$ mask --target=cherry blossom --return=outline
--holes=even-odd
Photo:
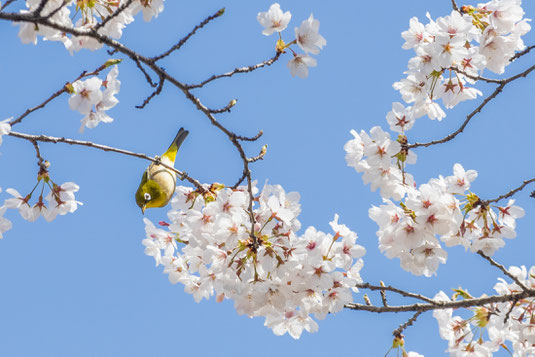
[[[24,197],[16,190],[11,188],[5,190],[9,194],[13,196],[13,197],[5,200],[4,206],[11,209],[18,209],[19,212],[22,218],[26,220],[31,221],[35,220],[33,217],[33,213],[31,207],[28,203],[32,195],[28,195]]]
[[[76,110],[83,114],[89,114],[91,111],[94,105],[98,104],[102,99],[103,96],[100,88],[102,84],[102,80],[97,77],[92,77],[83,81],[79,80],[73,83],[72,82],[73,93],[69,99],[69,105],[72,110]]]
[[[314,54],[318,54],[324,45],[326,45],[326,39],[318,33],[319,27],[319,21],[313,17],[312,13],[309,18],[303,21],[299,28],[295,28],[296,41],[303,51],[310,52]]]
[[[119,103],[118,99],[114,96],[120,91],[120,82],[117,78],[118,74],[118,66],[114,65],[108,74],[105,81],[102,82],[102,86],[106,88],[102,93],[101,100],[94,105],[94,110],[92,110],[81,120],[82,124],[79,131],[83,132],[85,128],[95,128],[100,122],[109,123],[114,120],[105,112]]]
[[[392,104],[392,110],[387,114],[386,119],[390,126],[390,130],[402,133],[406,131],[411,129],[415,122],[414,113],[412,110],[412,107],[405,108],[402,103],[396,102]]]
[[[317,60],[307,55],[297,54],[287,63],[289,69],[292,76],[297,76],[301,78],[305,78],[308,77],[308,67],[313,67],[317,66]]]
[[[77,192],[79,188],[76,184],[69,182],[59,185],[53,183],[48,176],[43,176],[44,178],[39,179],[33,191],[23,197],[17,190],[10,188],[5,191],[13,197],[5,200],[4,207],[11,209],[17,209],[22,218],[30,222],[36,221],[41,216],[49,222],[55,219],[57,215],[64,215],[67,213],[73,213],[81,203],[75,200],[74,192]],[[30,202],[33,194],[40,183],[44,189],[45,185],[50,188],[50,192],[44,198],[42,190],[35,203]]]
[[[73,213],[77,209],[78,205],[83,204],[80,202],[75,200],[75,195],[73,194],[79,190],[79,186],[72,182],[67,182],[57,186],[54,182],[52,189],[46,197],[50,207],[59,215],[64,215],[68,213]]]
[[[139,12],[142,11],[144,21],[149,22],[153,17],[156,18],[164,9],[164,0],[136,0],[133,5],[132,14],[135,15]]]
[[[265,28],[262,32],[264,35],[268,36],[276,32],[280,32],[284,30],[288,25],[291,19],[291,13],[287,10],[284,14],[277,3],[272,4],[267,12],[259,12],[257,17],[258,22]]]

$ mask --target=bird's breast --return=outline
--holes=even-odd
[[[157,182],[166,197],[167,201],[169,201],[175,191],[176,185],[176,176],[174,172],[161,165],[153,165],[149,170],[149,178],[154,181]]]

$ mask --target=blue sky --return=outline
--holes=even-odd
[[[286,335],[279,338],[263,325],[263,319],[237,315],[231,302],[216,303],[214,299],[197,304],[181,285],[171,285],[161,270],[143,253],[144,223],[133,197],[147,161],[64,144],[41,144],[42,155],[51,162],[50,173],[55,182],[75,181],[81,188],[76,197],[85,204],[74,213],[52,221],[25,222],[13,211],[5,215],[15,224],[0,243],[0,356],[127,356],[200,355],[313,356],[336,355],[383,356],[391,345],[391,332],[412,315],[381,315],[346,310],[319,322],[319,333],[305,334],[297,341]],[[401,78],[412,53],[401,49],[401,35],[413,15],[423,20],[428,10],[434,18],[451,12],[451,1],[324,2],[281,1],[281,9],[292,11],[292,21],[282,38],[292,40],[293,28],[313,13],[327,42],[307,80],[291,77],[286,66],[290,54],[269,68],[215,82],[195,92],[208,107],[223,107],[231,99],[239,99],[233,111],[219,116],[221,122],[242,135],[253,135],[261,128],[265,134],[259,142],[244,146],[251,157],[265,144],[270,145],[265,160],[252,165],[254,179],[263,184],[265,180],[301,194],[303,228],[311,225],[328,232],[328,223],[337,212],[341,221],[359,234],[359,243],[367,248],[362,275],[367,282],[384,282],[430,296],[462,285],[475,295],[490,294],[500,272],[476,255],[465,252],[459,247],[448,250],[449,260],[433,278],[416,277],[400,269],[398,260],[389,260],[379,252],[375,233],[377,226],[368,217],[369,206],[381,203],[378,193],[371,193],[354,170],[345,165],[343,146],[351,137],[348,130],[367,130],[378,124],[387,130],[385,115],[400,96],[390,85]],[[80,114],[69,109],[65,94],[27,118],[13,130],[34,134],[45,134],[93,141],[151,155],[161,154],[182,125],[191,131],[178,156],[176,167],[201,181],[233,184],[241,174],[241,161],[232,144],[177,90],[167,83],[162,94],[143,110],[134,108],[152,91],[134,64],[127,59],[119,66],[120,104],[108,113],[116,120],[78,134]],[[221,7],[226,7],[226,14],[202,30],[178,52],[162,62],[166,70],[184,82],[193,83],[240,66],[255,64],[273,56],[276,36],[264,37],[255,15],[269,8],[271,1],[210,1],[196,2],[167,1],[164,13],[148,24],[137,18],[120,41],[145,55],[154,55],[164,50]],[[446,144],[417,150],[418,163],[410,168],[419,184],[432,177],[451,174],[454,162],[480,173],[471,189],[483,198],[494,198],[535,175],[533,154],[534,109],[532,76],[513,83],[480,113],[457,139]],[[22,45],[17,37],[18,27],[0,21],[0,40],[4,47],[0,59],[0,119],[19,115],[27,108],[38,104],[84,70],[92,70],[110,57],[103,51],[82,51],[72,56],[58,43],[39,42],[38,46]],[[37,169],[34,150],[29,142],[6,136],[0,150],[0,202],[9,196],[3,191],[10,186],[25,194],[34,186]],[[526,210],[526,217],[518,221],[517,237],[494,256],[505,265],[532,265],[532,223],[535,203],[526,190],[517,196],[517,203]],[[405,332],[407,348],[429,356],[441,356],[448,343],[439,338],[436,322],[428,312]],[[441,123],[420,118],[408,135],[411,142],[441,138],[456,129],[479,101],[470,101],[452,109]],[[514,74],[533,64],[533,53],[512,64],[506,74]],[[166,218],[166,209],[152,209],[145,215],[155,222]],[[525,1],[526,18],[535,16],[535,2]],[[535,33],[524,36],[527,45],[535,45]],[[494,87],[482,84],[478,88],[488,95]],[[373,302],[380,304],[379,295],[369,294]],[[402,302],[390,296],[390,303]]]

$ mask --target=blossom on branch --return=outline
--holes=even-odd
[[[287,65],[290,70],[290,72],[293,77],[297,76],[301,78],[305,78],[308,77],[308,67],[313,67],[317,66],[317,60],[313,58],[308,55],[296,54],[288,63]]]
[[[470,314],[467,319],[453,314],[454,309],[435,310],[432,315],[437,320],[441,337],[448,342],[448,352],[456,356],[491,356],[502,349],[514,356],[531,356],[535,354],[535,326],[533,322],[533,306],[535,302],[534,298],[525,298],[517,301],[497,303],[466,309]],[[525,286],[532,289],[535,287],[535,266],[528,271],[524,266],[518,267],[512,266],[507,271],[516,278]],[[500,295],[522,292],[522,288],[516,282],[508,283],[501,277],[493,289]],[[453,301],[442,291],[435,296],[436,301]],[[458,288],[453,300],[458,296],[472,297],[466,292]]]
[[[525,47],[521,37],[530,31],[529,19],[523,19],[524,12],[520,6],[521,0],[494,0],[476,7],[463,6],[461,11],[452,11],[450,15],[433,20],[428,13],[429,24],[423,25],[414,16],[410,21],[410,28],[401,34],[406,42],[401,46],[405,49],[413,49],[417,55],[409,60],[407,77],[395,83],[394,88],[399,91],[406,103],[414,103],[411,109],[415,118],[425,115],[432,119],[441,119],[447,116],[437,102],[440,98],[447,109],[452,108],[462,101],[476,98],[482,95],[481,91],[466,85],[473,84],[477,81],[467,76],[477,77],[485,68],[497,73],[502,74],[516,51],[522,51]]]
[[[156,18],[164,9],[164,0],[135,0],[132,10],[132,14],[135,15],[139,12],[142,11],[144,21],[149,22],[153,17]]]
[[[72,94],[69,100],[69,106],[72,110],[76,110],[83,114],[87,114],[92,111],[94,106],[101,101],[102,97],[102,92],[100,88],[102,84],[102,80],[97,77],[92,77],[83,81],[79,80],[73,83],[72,84]]]
[[[134,21],[134,16],[142,12],[144,21],[149,21],[159,15],[164,9],[164,0],[136,0],[127,7],[125,7],[127,0],[108,1],[104,0],[79,1],[47,0],[39,16],[50,16],[50,20],[54,23],[66,27],[84,31],[97,30],[98,34],[104,35],[116,39],[120,39],[126,26]],[[102,43],[90,36],[74,36],[46,26],[32,22],[20,22],[19,36],[24,44],[32,43],[37,44],[38,36],[42,36],[45,40],[62,42],[67,50],[72,54],[82,49],[96,50],[102,48]],[[20,10],[21,14],[33,14],[39,7],[41,0],[26,0],[27,10]],[[75,11],[72,17],[70,7],[75,6]],[[100,25],[105,22],[104,26]]]
[[[318,20],[314,18],[312,13],[309,18],[303,21],[299,28],[295,28],[296,41],[303,51],[312,53],[317,55],[326,43],[325,38],[318,33],[320,24]]]
[[[17,209],[22,218],[30,222],[36,221],[41,216],[49,222],[55,219],[57,215],[64,215],[67,213],[73,213],[81,203],[75,200],[74,192],[77,192],[79,188],[76,184],[70,182],[60,185],[54,184],[49,177],[43,176],[37,183],[34,188],[29,194],[23,196],[16,190],[10,187],[5,191],[14,197],[5,200],[3,207],[11,209]],[[40,183],[43,187],[36,203],[30,204],[30,201],[35,190]],[[44,186],[49,186],[50,192],[44,198],[43,195]]]
[[[265,324],[278,335],[288,332],[293,338],[299,338],[303,330],[314,332],[319,328],[310,315],[322,320],[327,314],[339,312],[351,300],[355,284],[361,281],[359,272],[363,265],[361,258],[365,253],[365,249],[356,243],[357,235],[344,225],[338,223],[338,214],[330,224],[335,234],[327,234],[310,227],[300,236],[296,235],[302,224],[296,219],[300,212],[299,195],[295,193],[287,193],[279,186],[266,185],[259,194],[254,186],[254,232],[248,211],[249,199],[245,186],[238,189],[206,187],[210,192],[207,197],[189,188],[179,186],[168,215],[171,223],[165,225],[168,229],[156,228],[150,221],[145,220],[147,237],[143,241],[146,254],[154,257],[157,265],[162,264],[172,283],[183,283],[185,291],[193,295],[196,301],[215,295],[219,301],[224,298],[233,299],[237,313],[265,317]]]
[[[69,105],[72,110],[76,110],[86,116],[81,120],[82,124],[79,132],[84,132],[85,127],[90,128],[96,127],[100,122],[109,123],[114,119],[107,115],[106,111],[114,107],[119,102],[115,95],[120,91],[120,81],[117,79],[118,75],[118,66],[114,65],[108,74],[105,81],[103,81],[97,77],[92,77],[83,81],[80,80],[76,81],[69,86],[69,92],[71,92],[71,96],[69,99]],[[103,92],[101,86],[105,88]]]
[[[265,35],[268,36],[276,32],[280,32],[286,29],[291,19],[291,12],[287,11],[283,13],[278,3],[272,4],[267,12],[259,12],[257,16],[258,21],[265,29],[261,32]]]

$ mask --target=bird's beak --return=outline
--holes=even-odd
[[[143,216],[146,208],[146,204],[143,204],[141,208],[142,212]]]

